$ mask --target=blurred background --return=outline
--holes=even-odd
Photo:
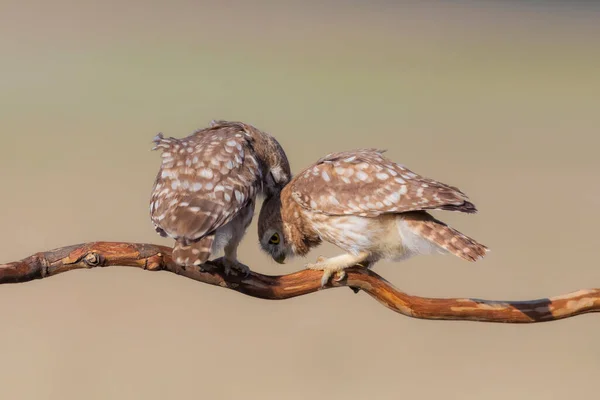
[[[387,148],[389,157],[423,175],[463,188],[480,210],[478,215],[437,214],[447,222],[493,249],[481,263],[471,264],[454,257],[425,257],[402,263],[379,263],[375,269],[399,288],[413,294],[436,297],[458,296],[505,300],[532,299],[600,286],[600,270],[597,260],[600,195],[598,146],[600,119],[600,5],[591,1],[422,1],[252,1],[5,1],[0,2],[0,180],[2,184],[0,262],[8,262],[60,246],[99,240],[170,243],[154,233],[148,215],[149,195],[161,157],[149,149],[157,131],[180,138],[216,119],[244,120],[276,136],[286,149],[295,172],[329,152],[365,147]],[[597,393],[596,377],[600,367],[600,318],[596,313],[544,324],[513,325],[415,320],[393,313],[363,293],[335,289],[281,302],[255,299],[166,273],[124,268],[72,272],[40,281],[0,287],[0,396],[9,399],[402,399],[559,399]],[[262,274],[282,274],[301,269],[305,259],[281,267],[259,252],[255,221],[240,248],[240,259]],[[311,252],[309,259],[338,252],[330,245]]]

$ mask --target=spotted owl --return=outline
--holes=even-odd
[[[207,261],[211,254],[224,250],[223,265],[227,274],[234,270],[248,274],[249,268],[237,260],[237,248],[253,216],[257,195],[274,196],[291,180],[291,171],[285,152],[276,139],[252,126],[241,122],[212,121],[209,127],[197,131],[183,139],[165,138],[161,133],[155,137],[153,150],[162,149],[162,163],[153,187],[150,203],[150,216],[156,231],[162,236],[174,238],[173,258],[176,263],[184,266],[199,265]]]
[[[488,248],[431,216],[426,210],[443,210],[476,213],[477,209],[459,189],[421,176],[383,156],[384,151],[373,149],[362,149],[352,151],[329,154],[295,176],[280,193],[264,202],[259,217],[259,233],[261,248],[282,264],[286,258],[296,255],[305,256],[310,250],[325,241],[344,249],[345,254],[327,259],[320,257],[316,263],[308,264],[307,268],[324,271],[321,284],[325,285],[333,273],[340,272],[337,279],[344,279],[344,269],[356,265],[370,267],[379,260],[401,261],[420,254],[449,253],[468,261],[475,261],[484,257]]]

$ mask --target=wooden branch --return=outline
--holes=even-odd
[[[305,270],[282,276],[268,276],[253,272],[247,277],[223,275],[218,261],[206,266],[207,270],[196,268],[184,268],[176,265],[171,258],[171,248],[156,245],[112,242],[96,242],[70,246],[35,254],[20,261],[0,265],[0,283],[13,283],[30,281],[77,269],[110,266],[125,266],[136,267],[152,271],[164,270],[202,282],[231,289],[247,295],[263,299],[282,300],[311,293],[320,290],[321,272]],[[530,323],[557,320],[585,313],[600,311],[600,289],[581,290],[560,296],[527,301],[495,301],[465,298],[428,298],[408,295],[396,289],[387,281],[372,271],[361,268],[347,269],[347,277],[339,282],[332,282],[330,287],[346,286],[364,291],[387,307],[404,315],[421,319],[462,320],[513,323]]]

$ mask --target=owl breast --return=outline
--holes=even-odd
[[[440,247],[427,240],[410,229],[405,222],[402,214],[385,214],[375,217],[347,216],[329,216],[324,214],[308,212],[314,228],[319,234],[323,240],[330,242],[350,253],[355,254],[366,251],[372,254],[371,259],[376,260],[385,259],[397,261],[404,260],[420,254],[433,254],[442,251]]]

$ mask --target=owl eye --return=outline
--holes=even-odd
[[[269,240],[269,243],[272,244],[279,244],[280,242],[280,238],[278,234],[279,233],[274,233]]]

